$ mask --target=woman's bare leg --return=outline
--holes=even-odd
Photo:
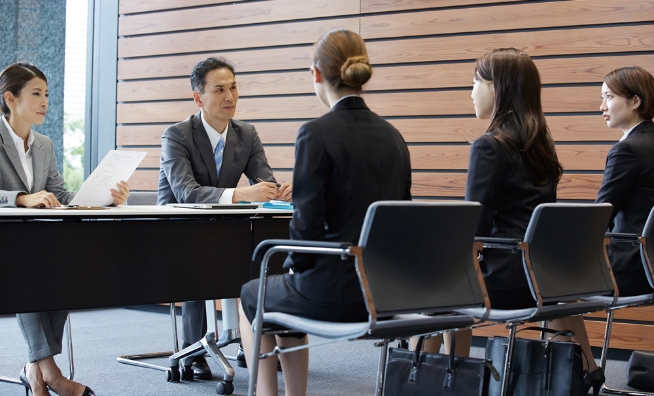
[[[259,362],[257,381],[257,396],[275,396],[278,394],[277,363],[278,360],[275,356],[270,358],[261,360]],[[253,366],[251,361],[253,348],[253,341],[254,335],[252,331],[252,326],[244,312],[241,304],[239,304],[239,315],[241,339],[248,369]],[[261,341],[260,352],[270,352],[277,344],[274,336],[270,335],[263,335]]]
[[[285,385],[285,396],[305,396],[307,391],[309,353],[308,349],[303,349],[298,351],[286,354],[282,354],[278,356],[281,362]],[[277,337],[277,345],[283,348],[289,348],[307,344],[308,340],[306,336],[300,339],[293,337]]]
[[[25,370],[25,374],[34,396],[49,396],[51,395],[48,390],[41,371],[37,362],[26,364]]]
[[[588,360],[588,368],[586,364],[586,359],[582,359],[584,368],[590,372],[592,372],[598,368],[593,356],[586,328],[584,323],[583,316],[575,316],[554,320],[549,323],[549,327],[558,331],[565,330],[572,330],[575,334],[572,340],[580,344],[581,347]]]
[[[53,391],[62,396],[80,396],[85,390],[86,386],[71,380],[63,376],[53,357],[51,356],[38,360],[37,363],[42,373],[44,381]]]

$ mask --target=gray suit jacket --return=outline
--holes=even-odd
[[[275,182],[272,170],[268,164],[263,147],[254,126],[238,120],[230,120],[224,151],[220,178],[217,177],[213,152],[209,138],[201,120],[200,112],[184,120],[167,128],[162,137],[162,142],[157,204],[161,205],[171,203],[216,203],[226,188],[235,188],[244,173],[252,184],[257,183],[256,178]]]
[[[0,123],[0,207],[16,207],[15,200],[18,193],[34,193],[44,190],[53,193],[62,204],[68,204],[76,193],[68,192],[64,187],[64,180],[57,168],[56,160],[52,142],[49,138],[33,131],[34,139],[32,146],[33,182],[32,189],[28,191],[28,185],[26,177],[17,149],[9,132],[2,121]]]

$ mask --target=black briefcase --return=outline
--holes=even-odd
[[[627,366],[627,385],[642,391],[650,392],[654,392],[654,352],[634,351],[630,357]]]
[[[452,396],[487,396],[489,380],[491,375],[495,378],[491,382],[499,381],[499,374],[487,360],[481,359],[454,356],[454,340],[450,355],[422,352],[420,351],[425,337],[421,336],[414,352],[404,349],[390,348],[385,377],[384,396],[439,396],[443,395]]]
[[[582,350],[578,343],[516,338],[514,347],[508,387],[508,396],[579,396],[587,394],[583,381],[583,371]],[[505,355],[509,339],[505,337],[494,337],[487,340],[486,351],[486,358],[490,360],[495,368],[503,375]],[[521,330],[534,330],[543,331],[557,335],[572,336],[573,332],[567,331],[557,332],[553,330],[536,327],[530,327]],[[489,385],[489,396],[501,396],[501,383],[494,382]]]

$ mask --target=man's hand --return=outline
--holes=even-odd
[[[275,198],[277,191],[276,183],[268,182],[261,182],[251,186],[245,187],[237,187],[234,191],[232,199],[233,203],[237,203],[241,201],[253,202],[254,201],[269,201]]]
[[[27,194],[20,195],[16,197],[16,206],[20,206],[28,208],[43,207],[57,207],[62,206],[55,196],[55,195],[44,190],[43,190],[36,193],[27,195]]]
[[[277,193],[273,199],[282,200],[287,201],[288,202],[292,200],[292,187],[291,183],[287,182],[284,182],[277,191]]]

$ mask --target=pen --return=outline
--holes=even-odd
[[[260,178],[256,178],[257,181],[262,183],[265,182],[265,181]],[[282,186],[278,183],[275,183],[276,187],[279,188]]]

